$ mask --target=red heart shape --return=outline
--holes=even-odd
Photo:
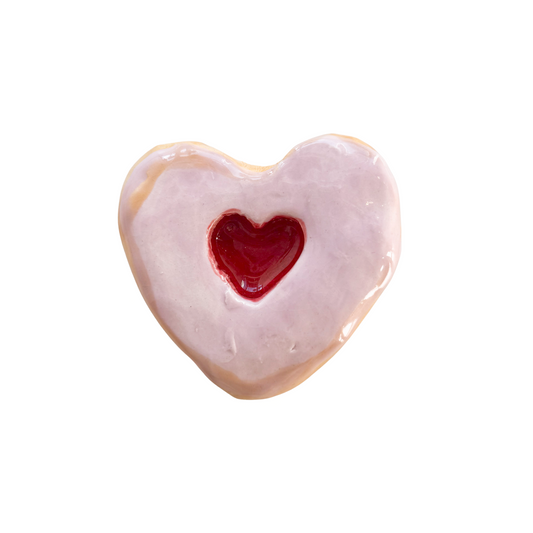
[[[257,300],[270,292],[292,268],[300,256],[304,247],[305,235],[301,222],[294,218],[283,216],[276,216],[263,225],[256,225],[243,215],[234,212],[225,214],[211,224],[211,229],[208,235],[212,262],[217,272],[226,279],[236,292],[247,299]]]

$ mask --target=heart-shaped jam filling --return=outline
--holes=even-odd
[[[256,225],[239,213],[230,213],[224,215],[212,225],[208,238],[213,264],[220,275],[225,278],[237,293],[248,299],[259,299],[273,289],[295,264],[303,250],[305,238],[302,225],[296,218],[277,216],[261,226]]]

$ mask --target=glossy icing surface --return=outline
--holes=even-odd
[[[244,216],[238,213],[224,214],[214,225],[208,236],[214,267],[237,293],[246,298],[256,300],[265,295],[277,285],[293,266],[300,256],[304,246],[305,237],[301,224],[295,219],[289,217],[277,216],[261,226],[255,225]]]
[[[128,259],[138,285],[148,305],[168,334],[197,364],[210,379],[232,395],[242,398],[263,398],[279,394],[301,383],[323,364],[345,343],[375,302],[390,280],[398,261],[400,250],[400,215],[397,188],[387,165],[372,148],[353,138],[327,134],[300,144],[275,166],[263,168],[250,167],[200,143],[179,143],[157,148],[134,165],[124,185],[119,206],[119,228]],[[213,254],[209,230],[225,213],[239,213],[259,227],[278,217],[300,220],[305,229],[305,243],[299,257],[271,289],[256,300],[239,293],[213,265]]]

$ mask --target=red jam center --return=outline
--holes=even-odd
[[[278,215],[260,227],[255,225],[244,216],[236,213],[231,213],[222,216],[213,227],[208,237],[213,261],[217,270],[230,284],[237,293],[248,299],[259,299],[275,287],[296,263],[303,249],[305,238],[301,223],[293,218]]]

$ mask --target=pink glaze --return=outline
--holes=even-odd
[[[135,164],[124,185],[119,206],[119,227],[129,262],[141,292],[157,319],[172,338],[198,365],[210,379],[232,395],[242,398],[263,398],[282,393],[299,384],[326,362],[347,340],[373,305],[390,280],[398,262],[400,250],[400,214],[397,188],[387,165],[373,149],[356,139],[333,135],[327,135],[299,144],[279,163],[266,169],[250,168],[200,143],[179,143],[156,149]],[[301,220],[307,234],[305,244],[297,261],[262,298],[254,299],[244,297],[235,290],[230,280],[213,266],[207,229],[226,212],[239,212],[259,227],[278,216]]]

